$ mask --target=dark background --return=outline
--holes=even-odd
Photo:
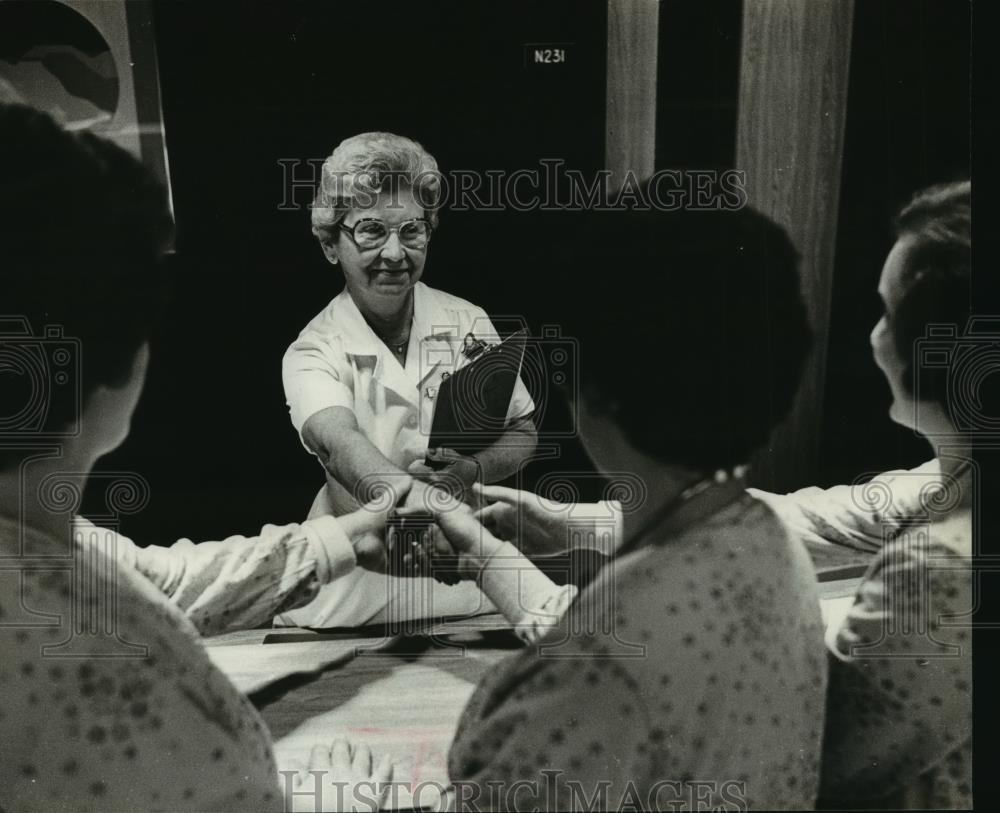
[[[155,339],[147,385],[127,444],[101,462],[100,470],[138,471],[150,481],[151,502],[142,513],[123,519],[124,531],[142,542],[168,543],[185,534],[201,539],[256,531],[264,523],[302,520],[324,479],[319,464],[303,449],[290,423],[281,383],[281,356],[302,327],[342,289],[342,277],[323,258],[309,225],[310,189],[297,189],[298,211],[279,210],[285,196],[281,159],[301,159],[300,178],[309,179],[308,159],[324,159],[343,138],[365,131],[388,130],[417,139],[436,157],[443,171],[536,168],[541,158],[559,158],[589,176],[603,166],[606,11],[602,1],[486,2],[179,2],[154,3],[164,116],[178,234],[171,263],[177,284],[172,305]],[[495,316],[523,314],[544,283],[544,256],[532,215],[444,212],[429,255],[423,281],[480,304]],[[568,64],[526,68],[525,43],[567,42]],[[576,441],[563,442],[557,469],[593,472]],[[566,426],[565,405],[547,399],[549,426]],[[600,481],[586,477],[582,496],[598,498]],[[91,488],[84,510],[100,510],[101,495]]]
[[[418,139],[445,170],[538,168],[539,158],[559,158],[588,174],[604,166],[606,3],[593,0],[473,2],[160,2],[154,4],[165,125],[178,230],[173,304],[155,338],[148,383],[127,444],[100,462],[99,471],[138,471],[150,481],[151,501],[143,513],[123,518],[124,531],[141,542],[168,543],[183,535],[205,540],[303,518],[323,478],[318,464],[300,445],[287,416],[280,376],[281,355],[298,332],[342,288],[309,231],[309,190],[298,188],[296,212],[278,209],[285,197],[280,159],[323,159],[344,137],[368,130],[390,130]],[[892,241],[887,227],[893,212],[917,187],[969,173],[969,6],[952,0],[867,0],[856,3],[821,470],[815,474],[819,484],[847,481],[862,472],[917,464],[931,455],[923,443],[888,420],[889,391],[871,360],[867,337],[880,312],[875,289],[882,260]],[[734,159],[741,1],[665,0],[661,5],[656,167],[729,167]],[[556,214],[444,212],[423,280],[481,305],[493,315],[530,314],[533,329],[540,327],[531,301],[546,288],[546,239],[562,227]],[[557,460],[531,465],[524,482],[529,486],[550,471],[579,471],[581,498],[597,498],[601,487],[575,441],[561,441]],[[569,43],[567,65],[531,67],[525,63],[525,43]],[[547,396],[544,428],[567,428],[565,406]],[[567,298],[594,296],[601,281],[583,280]],[[84,510],[98,510],[100,495],[88,492]]]
[[[915,191],[930,184],[970,177],[970,4],[948,0],[868,0],[856,2],[844,152],[821,455],[823,483],[848,482],[863,473],[914,466],[932,457],[925,441],[886,418],[892,397],[881,373],[872,362],[868,334],[883,312],[876,290],[883,261],[893,243],[890,220]]]
[[[970,177],[970,67],[971,25],[969,4],[952,0],[864,0],[855,3],[825,396],[823,411],[820,469],[815,473],[816,485],[850,482],[862,474],[918,465],[932,457],[927,442],[887,418],[892,397],[882,375],[872,360],[868,335],[883,313],[876,287],[884,259],[892,245],[891,219],[915,191],[927,185]],[[666,2],[662,3],[658,84],[657,167],[731,167],[735,161],[742,1]]]

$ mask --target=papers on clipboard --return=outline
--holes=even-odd
[[[527,329],[521,329],[507,337],[502,343],[490,346],[474,340],[466,345],[478,351],[472,361],[452,374],[445,374],[438,389],[429,444],[429,448],[446,447],[467,454],[482,450],[496,441],[505,431],[507,416],[525,352]]]

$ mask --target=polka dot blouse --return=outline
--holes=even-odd
[[[34,566],[0,571],[0,726],[0,809],[7,811],[232,810],[281,809],[281,798],[269,737],[256,710],[209,661],[190,620],[134,568],[115,567],[101,551],[30,534],[21,549],[21,529],[13,522],[0,518],[0,548],[7,556],[29,550]]]
[[[970,472],[955,477],[950,472],[961,469],[962,459],[942,462],[936,458],[916,468],[885,472],[860,485],[810,488],[787,495],[754,494],[774,509],[792,536],[806,546],[819,568],[829,561],[842,563],[844,550],[858,552],[870,566],[857,593],[853,607],[841,624],[828,631],[830,679],[821,798],[827,807],[918,808],[971,808],[972,653],[969,617],[973,604],[970,564],[972,523],[962,495],[971,485]]]
[[[944,520],[927,524],[916,523],[884,546],[869,569],[845,623],[831,635],[831,670],[822,794],[833,804],[862,801],[865,806],[920,808],[971,808],[972,659],[970,614],[974,608],[969,558],[971,547],[971,519],[967,511]]]
[[[746,495],[696,527],[616,560],[582,593],[559,622],[541,640],[514,655],[478,687],[464,713],[448,761],[457,799],[496,809],[557,809],[618,807],[631,801],[645,808],[676,809],[737,804],[770,809],[811,808],[817,795],[827,669],[819,601],[812,567],[803,546],[790,543],[772,510]]]

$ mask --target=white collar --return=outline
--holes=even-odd
[[[376,361],[373,377],[415,405],[420,406],[419,388],[444,362],[443,352],[446,348],[451,358],[450,367],[455,365],[459,339],[457,325],[434,324],[444,316],[438,311],[436,292],[418,280],[413,289],[413,312],[405,370],[390,350],[369,325],[347,288],[333,300],[331,315],[333,323],[337,326],[345,354],[362,357],[374,357]]]

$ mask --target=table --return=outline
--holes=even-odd
[[[341,737],[369,744],[377,758],[388,752],[396,765],[393,781],[401,784],[393,806],[399,810],[433,804],[437,799],[436,790],[448,786],[447,755],[461,712],[479,681],[495,664],[521,646],[502,616],[493,614],[424,625],[405,635],[380,635],[369,629],[353,635],[342,633],[330,636],[293,629],[266,629],[237,632],[205,640],[212,658],[242,688],[266,685],[249,694],[272,733],[278,770],[295,770],[306,764],[313,745]],[[305,673],[298,672],[295,662],[305,653]],[[325,665],[315,653],[325,648],[330,649]],[[285,660],[285,670],[276,669],[276,660]],[[407,788],[418,790],[415,799]]]
[[[244,686],[257,687],[250,695],[272,733],[279,770],[295,770],[305,765],[313,745],[340,737],[367,742],[377,757],[388,752],[396,763],[394,781],[419,790],[416,800],[402,787],[392,806],[405,809],[436,802],[435,788],[447,787],[447,755],[461,713],[479,679],[520,645],[502,617],[494,614],[424,625],[406,635],[379,634],[384,631],[372,628],[326,636],[297,629],[252,630],[207,639],[208,652],[222,669]],[[827,625],[837,622],[852,602],[859,579],[851,578],[820,584],[821,604]]]

